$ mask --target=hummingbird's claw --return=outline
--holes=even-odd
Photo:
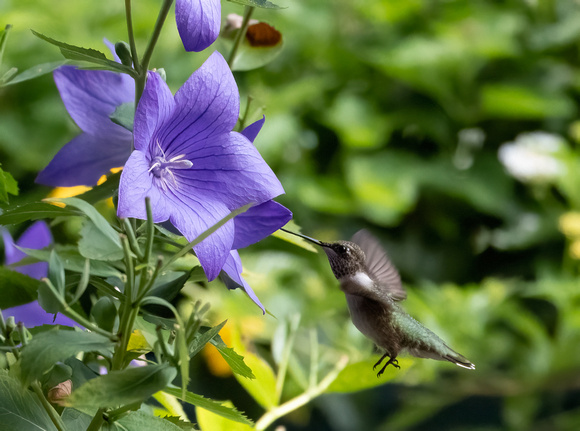
[[[394,358],[390,358],[387,362],[381,369],[377,374],[377,378],[381,376],[382,375],[389,364],[393,365],[395,368],[400,369],[400,367],[398,364],[398,360]],[[378,364],[379,366],[380,361],[373,367],[373,371],[375,369]]]

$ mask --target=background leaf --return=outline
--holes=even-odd
[[[42,283],[38,280],[32,278],[28,276],[1,266],[0,269],[0,309],[4,309],[28,303],[36,299],[37,297],[37,290]]]
[[[105,337],[96,333],[60,330],[54,330],[36,334],[33,338],[22,350],[20,363],[21,367],[21,378],[26,386],[32,381],[38,379],[58,361],[62,361],[80,352],[97,352],[108,357],[111,353],[113,348],[113,343]]]

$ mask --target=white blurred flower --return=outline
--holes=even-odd
[[[558,153],[565,149],[565,142],[563,138],[557,135],[539,131],[537,132],[522,133],[516,137],[515,141],[506,143],[500,146],[498,153],[498,157],[506,169],[512,176],[525,183],[529,182],[542,183],[553,181],[565,174],[565,167],[561,160],[558,159]]]

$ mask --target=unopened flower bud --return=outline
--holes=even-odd
[[[49,390],[47,396],[48,401],[54,404],[62,404],[62,401],[72,393],[72,381],[69,379],[57,385]]]
[[[130,67],[132,66],[132,56],[131,54],[129,45],[125,42],[124,41],[120,41],[115,44],[115,51],[116,53],[119,57],[123,65]]]

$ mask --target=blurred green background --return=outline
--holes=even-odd
[[[379,387],[370,365],[359,369],[361,381],[373,376],[375,387],[355,392],[355,385],[332,388],[312,403],[277,422],[290,430],[580,430],[580,288],[577,277],[580,254],[580,125],[577,121],[580,98],[580,4],[574,0],[482,1],[453,0],[279,1],[284,10],[257,10],[253,15],[282,31],[285,49],[272,63],[260,69],[236,73],[244,108],[247,95],[253,98],[251,109],[254,120],[264,112],[267,121],[255,144],[282,181],[287,193],[278,200],[292,210],[304,233],[325,240],[348,239],[358,228],[368,228],[380,238],[399,270],[409,294],[405,309],[477,365],[474,372],[431,360],[407,360],[403,370],[388,369]],[[370,360],[374,347],[350,323],[346,304],[324,256],[303,250],[274,237],[241,252],[250,284],[274,317],[261,314],[240,291],[228,292],[218,283],[189,286],[185,296],[211,301],[214,323],[226,318],[252,348],[273,365],[278,362],[288,328],[300,317],[284,398],[293,397],[307,384],[308,357],[316,350],[321,377],[345,353],[353,364]],[[43,198],[51,190],[34,184],[34,178],[61,146],[79,133],[64,107],[50,75],[0,90],[0,162],[18,181],[22,191],[12,204]],[[30,28],[64,42],[104,50],[102,39],[126,40],[123,1],[0,0],[0,25],[13,24],[1,72],[61,59],[58,50],[31,35]],[[169,85],[174,92],[210,53],[184,53],[171,12],[151,65],[166,70]],[[263,411],[231,376],[217,370],[210,360],[195,362],[193,386],[198,393],[232,402],[256,420]],[[144,0],[134,3],[138,47],[142,53],[160,1]],[[497,151],[509,141],[522,151],[503,165]],[[223,14],[244,12],[241,5],[223,2]],[[60,241],[74,240],[74,235],[62,228],[56,235]]]

